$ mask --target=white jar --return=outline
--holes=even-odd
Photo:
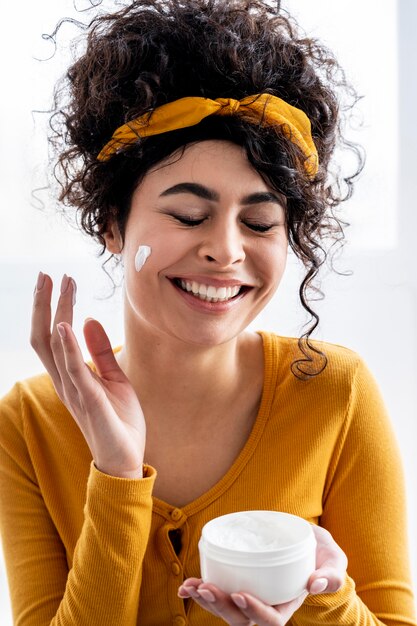
[[[243,511],[218,517],[208,522],[203,528],[199,545],[202,581],[212,583],[227,593],[246,592],[255,596],[267,604],[273,605],[287,602],[299,596],[305,591],[308,580],[315,569],[316,561],[316,540],[310,523],[295,515],[273,511]]]

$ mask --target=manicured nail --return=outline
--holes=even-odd
[[[187,595],[195,599],[197,599],[200,597],[198,592],[196,588],[192,586],[185,586],[183,585],[182,587],[182,591],[183,589]]]
[[[38,289],[36,290],[41,290],[44,285],[45,281],[45,275],[40,271],[38,276],[36,288]]]
[[[206,589],[198,589],[198,593],[203,599],[204,600],[208,602],[216,602],[216,599],[214,595],[210,590]]]
[[[75,282],[71,277],[70,281],[72,285],[72,305],[75,306],[76,302],[76,297],[77,287]]]
[[[315,580],[314,580],[310,588],[310,593],[312,594],[316,594],[323,593],[327,587],[328,585],[328,580],[324,578],[319,578]]]
[[[64,273],[61,284],[61,290],[60,290],[62,295],[66,293],[67,290],[70,283],[70,278],[65,274]]]
[[[231,597],[233,601],[238,607],[242,609],[246,609],[247,607],[247,602],[245,598],[242,595],[238,594],[231,594]]]
[[[60,336],[62,339],[66,339],[66,332],[65,328],[62,324],[58,324],[57,327],[58,332]]]
[[[34,291],[34,296],[36,293],[36,292],[41,290],[44,284],[45,280],[45,275],[41,272],[39,272],[37,279],[37,280]]]

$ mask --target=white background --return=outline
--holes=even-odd
[[[342,270],[354,270],[351,277],[324,276],[325,301],[318,306],[322,320],[317,337],[351,347],[362,355],[376,376],[389,409],[403,456],[408,492],[410,531],[417,527],[416,396],[416,278],[414,268],[416,221],[415,200],[417,189],[415,166],[417,134],[413,118],[417,92],[415,70],[417,55],[413,26],[417,20],[417,4],[412,0],[349,0],[310,2],[306,0],[291,0],[282,4],[293,11],[308,32],[322,39],[333,49],[363,98],[358,108],[363,126],[351,136],[364,144],[368,155],[367,165],[353,198],[344,209],[344,216],[352,225],[348,231],[350,242],[337,266]],[[66,15],[87,21],[87,14],[77,14],[69,0],[42,0],[3,8],[0,43],[2,94],[0,105],[0,198],[2,233],[0,251],[1,322],[0,327],[0,396],[17,380],[43,370],[28,344],[32,292],[38,270],[47,271],[57,283],[65,271],[74,276],[78,284],[75,328],[78,335],[84,318],[90,315],[101,320],[115,345],[123,342],[120,303],[120,295],[108,300],[99,300],[111,292],[111,283],[102,271],[93,246],[63,224],[45,193],[41,196],[47,207],[41,212],[31,200],[31,191],[45,182],[45,116],[30,113],[35,109],[46,109],[50,106],[52,86],[68,51],[70,38],[78,33],[76,27],[65,25],[60,36],[61,48],[54,59],[41,63],[32,57],[48,58],[54,47],[41,37],[42,33],[51,33],[58,19]],[[296,336],[305,320],[297,301],[299,268],[291,258],[283,284],[274,300],[252,326]],[[0,625],[11,625],[4,566],[0,558]],[[414,580],[417,580],[417,546],[414,532],[410,532],[410,546]]]

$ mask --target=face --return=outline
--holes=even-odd
[[[265,306],[277,289],[285,268],[288,244],[284,207],[285,199],[267,185],[247,159],[244,149],[227,141],[214,140],[200,142],[187,147],[182,156],[174,155],[148,172],[133,194],[122,253],[125,276],[125,301],[129,314],[139,328],[152,327],[153,332],[173,336],[183,341],[203,345],[219,345],[239,335]],[[135,257],[140,245],[151,246],[152,253],[139,273],[135,268]],[[109,251],[115,252],[119,236],[114,227],[106,239]]]

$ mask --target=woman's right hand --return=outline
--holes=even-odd
[[[85,341],[97,371],[97,374],[85,363],[72,327],[76,287],[75,281],[64,275],[61,285],[61,292],[51,332],[51,298],[53,285],[50,276],[40,273],[34,295],[30,342],[50,375],[57,393],[76,421],[91,451],[95,465],[102,472],[122,478],[141,478],[146,435],[145,419],[136,393],[116,361],[109,339],[100,323],[90,318],[84,324]]]

